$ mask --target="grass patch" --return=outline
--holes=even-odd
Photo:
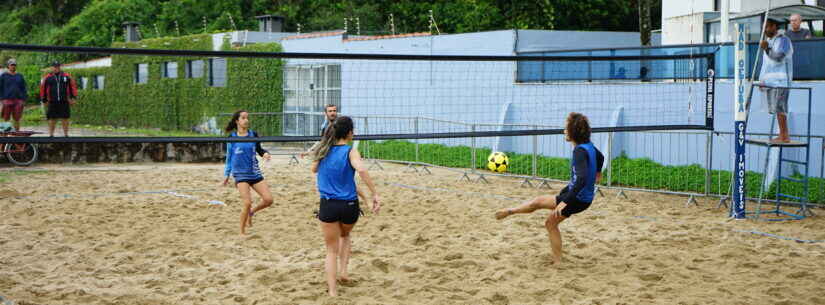
[[[25,126],[38,125],[45,124],[46,122],[45,115],[43,111],[42,107],[33,105],[28,105],[24,108],[23,117],[21,120],[21,125]]]
[[[8,171],[0,171],[0,183],[7,183],[13,181],[17,177],[25,175],[29,175],[44,174],[49,171],[43,170],[10,170]]]
[[[699,164],[676,166],[663,165],[647,158],[630,158],[623,154],[613,159],[612,185],[644,189],[699,193],[705,193],[705,169]],[[469,168],[472,163],[471,148],[466,146],[449,146],[437,144],[419,144],[419,161],[435,165],[456,168]],[[392,140],[383,142],[369,141],[369,151],[361,151],[368,158],[409,161],[415,161],[415,143],[406,141]],[[537,156],[537,177],[565,180],[570,180],[570,160],[565,158]],[[510,159],[509,173],[520,175],[532,175],[532,155],[506,152]],[[811,202],[825,203],[825,178],[809,178],[809,198]],[[763,176],[760,172],[746,172],[746,188],[751,196],[757,196]],[[711,174],[711,186],[728,185],[731,178],[731,171],[713,170]],[[803,194],[802,184],[790,182],[783,182],[783,193],[798,196]],[[481,148],[477,150],[476,168],[486,169],[486,157],[491,153],[491,149]],[[767,199],[776,195],[776,182],[769,189]],[[602,182],[607,183],[605,175]]]

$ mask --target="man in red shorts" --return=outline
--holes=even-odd
[[[13,125],[16,131],[20,131],[20,121],[22,117],[24,103],[28,97],[25,80],[22,74],[17,73],[16,69],[17,64],[15,59],[9,59],[7,63],[7,71],[0,75],[0,101],[2,101],[2,117],[4,121],[8,121],[13,118],[14,121]]]

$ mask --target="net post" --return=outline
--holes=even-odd
[[[745,91],[745,76],[747,59],[746,44],[745,38],[746,30],[745,24],[740,23],[736,25],[736,32],[737,40],[735,44],[735,68],[734,105],[734,146],[735,160],[733,166],[733,180],[732,201],[730,217],[737,219],[744,219],[746,199],[745,194],[745,176],[746,172],[745,145],[745,136],[747,115]]]

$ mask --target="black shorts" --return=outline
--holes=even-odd
[[[46,115],[47,119],[70,119],[70,106],[68,102],[58,103],[60,102],[49,102]]]
[[[236,187],[239,183],[246,183],[252,186],[264,180],[263,176],[259,178],[245,179],[237,179],[236,178],[235,183]]]
[[[563,216],[568,218],[573,215],[581,212],[589,208],[592,202],[584,202],[580,201],[574,197],[564,202],[567,204],[561,212]],[[556,197],[564,197],[567,192],[567,187]],[[558,205],[558,199],[557,202]]]
[[[329,199],[324,199],[322,198],[320,202],[320,208],[318,214],[318,219],[323,222],[328,223],[340,222],[344,224],[356,224],[361,212],[359,202],[358,200],[349,201]]]

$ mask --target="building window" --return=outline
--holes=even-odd
[[[721,11],[722,7],[721,2],[721,0],[714,0],[714,11],[718,11],[717,12]]]
[[[185,68],[186,78],[199,78],[203,77],[204,73],[204,60],[190,60],[186,62]]]
[[[105,77],[106,76],[100,75],[96,75],[93,80],[93,88],[96,90],[102,90],[104,89]]]
[[[162,77],[167,78],[177,78],[178,76],[178,66],[177,62],[164,62],[161,67],[162,71]]]
[[[209,60],[209,85],[213,87],[226,87],[227,79],[227,62],[225,58],[213,58]]]
[[[319,135],[324,118],[325,105],[329,104],[338,105],[340,112],[342,83],[341,72],[341,66],[336,64],[328,65],[296,65],[286,66],[284,70],[284,93],[285,97],[284,110],[285,114],[283,131],[285,135],[308,135],[315,136]]]
[[[80,89],[87,89],[88,87],[88,78],[86,77],[81,77],[80,80]]]
[[[145,64],[136,64],[136,68],[134,76],[134,82],[137,84],[143,84],[148,83],[149,70],[148,65],[148,64],[143,63]]]

